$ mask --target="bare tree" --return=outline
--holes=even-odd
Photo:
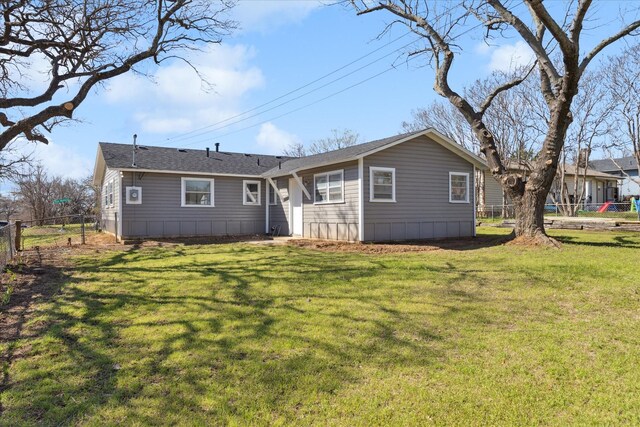
[[[88,215],[93,213],[96,199],[90,178],[85,178],[80,180],[49,175],[42,164],[37,164],[29,167],[16,177],[14,183],[16,188],[13,193],[16,201],[24,207],[40,225],[45,218],[68,215]],[[63,203],[53,203],[58,199],[69,199]]]
[[[20,207],[18,202],[14,196],[0,196],[0,214],[3,220],[10,221],[16,214],[20,212]]]
[[[329,137],[324,138],[313,141],[308,148],[301,143],[295,142],[286,147],[283,151],[283,155],[294,157],[302,157],[309,155],[318,154],[351,146],[356,145],[360,139],[359,134],[352,130],[346,129],[339,130],[337,129],[332,129]]]
[[[234,4],[234,0],[67,0],[57,1],[37,0],[32,1],[16,0],[0,2],[0,20],[3,29],[0,38],[0,151],[22,134],[27,140],[48,143],[42,130],[50,132],[55,125],[72,118],[75,111],[92,90],[107,80],[130,71],[141,72],[136,67],[151,59],[158,64],[170,58],[178,58],[187,51],[196,50],[207,44],[217,43],[235,27],[235,23],[224,18],[225,14]],[[25,77],[36,64],[41,62],[47,65],[48,84],[41,91],[34,91]]]
[[[41,220],[54,215],[54,207],[53,202],[56,197],[55,191],[56,179],[49,176],[46,171],[43,165],[39,164],[28,168],[21,174],[17,176],[14,183],[16,187],[14,194],[17,199],[30,213],[32,217],[37,220]]]
[[[618,56],[610,57],[605,66],[608,71],[608,79],[604,79],[612,103],[615,109],[615,114],[611,115],[613,128],[617,130],[615,137],[610,140],[606,148],[611,152],[618,152],[624,155],[631,155],[635,160],[638,170],[638,176],[632,177],[625,173],[625,167],[621,165],[616,165],[625,176],[640,185],[640,44],[627,49]]]
[[[605,69],[591,73],[587,72],[583,76],[580,83],[580,89],[574,100],[572,107],[572,114],[573,120],[568,129],[565,145],[562,150],[561,161],[558,168],[556,178],[552,186],[551,197],[554,203],[559,203],[559,210],[563,215],[576,216],[579,209],[584,207],[589,159],[593,150],[599,148],[603,137],[609,135],[611,130],[610,121],[614,107],[607,99],[607,89],[602,83],[609,71]]]
[[[350,0],[360,15],[384,10],[393,15],[395,21],[405,25],[414,33],[420,35],[425,44],[412,54],[427,54],[435,71],[434,90],[449,101],[463,115],[479,142],[481,152],[485,155],[492,174],[500,183],[514,204],[516,216],[515,236],[529,239],[533,242],[557,245],[555,241],[547,236],[544,227],[544,209],[546,198],[555,177],[568,127],[572,120],[571,106],[581,79],[591,61],[605,48],[616,41],[635,32],[640,26],[640,20],[624,25],[616,32],[606,37],[585,53],[580,44],[585,18],[592,4],[591,0],[582,0],[548,8],[539,0],[524,0],[524,7],[519,3],[496,0],[481,0],[437,3],[423,0],[388,0],[373,2],[366,0]],[[451,87],[449,77],[462,37],[474,30],[472,20],[477,20],[486,38],[507,37],[516,34],[532,49],[536,59],[530,70],[514,79],[497,83],[480,103],[475,103]],[[544,100],[547,110],[545,131],[540,148],[537,152],[528,175],[508,169],[500,156],[494,134],[485,121],[485,114],[497,96],[518,86],[529,77],[535,68],[539,77],[538,90]],[[559,62],[551,60],[553,51],[558,51]]]
[[[300,158],[298,157],[303,157],[307,155],[306,149],[303,143],[299,142],[292,142],[283,150],[282,154],[286,156]]]
[[[357,144],[359,140],[359,134],[351,130],[347,129],[337,130],[339,129],[331,129],[331,135],[325,138],[319,139],[312,142],[308,149],[309,154],[317,154],[335,150],[352,146]]]

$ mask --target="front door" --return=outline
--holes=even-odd
[[[290,219],[290,226],[291,234],[295,236],[302,236],[303,232],[303,222],[302,199],[302,190],[295,179],[289,179]]]

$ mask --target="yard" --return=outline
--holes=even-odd
[[[481,227],[478,241],[384,251],[357,251],[352,248],[273,246],[250,244],[172,244],[79,251],[57,281],[46,285],[60,290],[37,305],[20,326],[20,339],[1,343],[5,360],[0,424],[93,425],[97,424],[372,425],[422,425],[427,424],[494,425],[639,424],[640,418],[640,284],[639,274],[640,234],[557,230],[551,233],[565,244],[561,250],[496,245],[494,239],[509,230]]]

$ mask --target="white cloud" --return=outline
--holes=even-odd
[[[50,140],[49,144],[27,142],[23,138],[15,141],[14,144],[15,152],[14,156],[23,155],[30,155],[35,162],[40,162],[45,168],[48,174],[68,178],[78,179],[86,177],[93,172],[94,159],[85,157],[77,151],[71,148],[61,145],[54,141]]]
[[[132,116],[145,132],[156,133],[184,132],[219,121],[237,114],[241,100],[247,93],[264,85],[264,77],[260,69],[249,64],[256,54],[252,48],[242,45],[216,45],[205,51],[193,55],[191,62],[202,76],[205,82],[201,80],[191,66],[180,60],[156,69],[155,73],[149,77],[129,73],[114,79],[109,82],[105,98],[106,102],[126,106],[133,110]]]
[[[294,134],[285,131],[278,128],[270,122],[267,122],[262,125],[256,138],[256,142],[262,151],[268,154],[281,154],[284,149],[291,144],[300,142],[300,138]]]
[[[519,67],[532,64],[535,57],[533,52],[525,42],[521,41],[517,41],[514,45],[503,45],[490,50],[490,61],[488,66],[491,71],[511,71]]]
[[[240,0],[232,13],[232,17],[240,23],[241,31],[246,32],[267,32],[286,24],[302,22],[311,12],[323,5],[321,1],[297,0],[246,1]]]

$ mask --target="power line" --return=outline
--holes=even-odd
[[[220,126],[212,125],[208,126],[208,129],[194,134],[192,130],[191,135],[183,135],[179,137],[175,137],[172,142],[179,142],[201,136],[224,129],[274,110],[292,102],[307,96],[348,77],[360,71],[397,53],[397,51],[393,51],[352,71],[315,88],[305,92],[295,97],[275,105],[269,108],[256,113],[225,124],[220,123]],[[402,49],[414,43],[417,39],[399,48]]]
[[[326,78],[339,72],[364,59],[372,55],[411,34],[411,32],[409,31],[387,43],[367,53],[332,71],[317,78],[310,82],[257,106],[243,112],[219,121],[206,126],[183,133],[183,134],[168,138],[164,141],[180,140],[189,135],[191,135],[243,116],[247,114],[262,108],[308,87]]]
[[[345,92],[355,87],[356,87],[397,68],[394,65],[384,70],[367,78],[349,86],[324,97],[279,115],[252,125],[248,126],[217,136],[217,138],[220,138],[239,133],[244,131],[261,125],[288,115],[309,107]],[[201,140],[195,141],[185,145],[185,146],[189,146],[210,141],[210,139],[203,139]],[[406,62],[412,61],[415,57],[411,57]]]

